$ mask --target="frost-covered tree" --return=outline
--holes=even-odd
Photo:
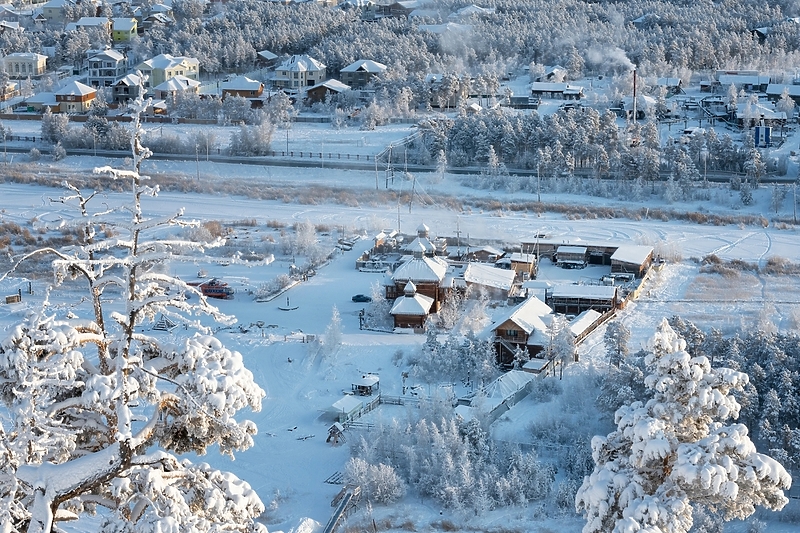
[[[757,505],[779,511],[788,501],[783,492],[791,486],[791,478],[780,463],[768,456],[757,452],[743,424],[725,424],[729,419],[738,417],[740,406],[732,394],[748,385],[748,375],[725,368],[712,368],[706,357],[691,357],[684,342],[663,319],[651,343],[651,352],[644,358],[649,373],[644,383],[654,396],[647,403],[635,402],[620,408],[615,415],[617,430],[604,437],[593,437],[592,444],[595,469],[584,481],[576,497],[576,508],[588,519],[583,532],[611,532],[618,533],[640,531],[671,533],[685,533],[692,527],[693,506],[700,504],[718,510],[725,520],[746,518],[754,512]]]
[[[627,357],[629,350],[628,344],[630,340],[631,331],[619,320],[613,320],[607,325],[604,336],[604,343],[609,354],[610,363],[615,366],[619,366],[620,362]]]
[[[0,429],[0,529],[5,532],[48,533],[57,529],[56,522],[93,514],[102,506],[101,531],[132,532],[183,531],[187,532],[234,531],[243,533],[266,531],[253,520],[265,510],[263,504],[246,482],[203,463],[194,464],[180,454],[203,454],[211,446],[230,456],[253,445],[254,423],[236,418],[240,409],[259,411],[264,393],[243,364],[241,354],[224,347],[194,315],[206,315],[217,321],[233,321],[208,303],[199,292],[165,273],[163,265],[174,249],[200,248],[200,244],[163,240],[164,229],[187,224],[180,214],[152,220],[144,214],[142,198],[156,195],[159,188],[147,185],[147,177],[139,174],[141,162],[150,152],[140,144],[138,112],[134,120],[133,170],[97,169],[112,178],[130,184],[131,202],[118,208],[91,209],[92,194],[67,184],[68,193],[57,201],[76,206],[79,216],[76,225],[82,236],[78,245],[62,249],[45,248],[27,255],[22,261],[51,255],[56,282],[49,295],[57,294],[62,283],[83,283],[87,316],[80,317],[80,305],[67,312],[46,303],[18,323],[0,343],[0,396],[5,414]],[[142,325],[162,314],[186,325],[186,332],[169,340],[143,333]],[[141,99],[136,104],[139,113],[145,106]],[[184,296],[192,292],[192,304]]]

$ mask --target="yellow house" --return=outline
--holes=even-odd
[[[155,87],[176,76],[180,75],[192,80],[197,80],[199,76],[199,61],[195,58],[180,56],[173,56],[169,54],[161,54],[137,65],[136,69],[148,77],[145,87]]]
[[[133,18],[112,18],[112,39],[114,43],[129,42],[137,35],[137,21]]]

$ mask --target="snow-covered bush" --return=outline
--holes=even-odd
[[[393,503],[403,497],[405,493],[405,484],[392,467],[382,463],[371,465],[362,459],[355,457],[349,460],[345,467],[345,479],[347,483],[361,486],[361,494],[370,501],[381,504]]]

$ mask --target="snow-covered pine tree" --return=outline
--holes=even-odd
[[[239,410],[259,410],[264,393],[243,364],[241,353],[229,350],[191,315],[207,314],[217,321],[233,321],[208,303],[201,294],[178,279],[164,274],[162,265],[176,247],[185,250],[199,245],[162,239],[165,228],[190,224],[177,215],[152,220],[143,213],[142,197],[155,195],[159,188],[146,185],[147,177],[140,175],[141,162],[150,152],[140,144],[139,114],[146,104],[140,98],[135,105],[132,170],[97,169],[101,173],[130,183],[132,196],[129,204],[95,213],[88,207],[93,195],[68,184],[69,194],[59,200],[78,207],[83,240],[72,248],[39,250],[22,259],[53,255],[56,283],[50,294],[56,294],[62,281],[74,278],[85,284],[90,317],[77,318],[46,303],[15,326],[0,344],[0,400],[6,413],[0,431],[0,527],[4,533],[50,533],[57,522],[100,511],[102,531],[133,532],[179,531],[186,532],[231,531],[252,533],[266,530],[254,520],[265,508],[248,483],[203,463],[194,464],[177,456],[189,452],[201,454],[216,444],[224,455],[251,447],[256,428],[251,421],[235,419]],[[170,341],[144,333],[140,325],[162,314],[187,325],[187,333]],[[183,296],[193,292],[191,304]]]
[[[770,457],[757,452],[743,424],[724,425],[727,420],[738,417],[740,407],[732,393],[741,390],[748,382],[748,375],[725,368],[712,368],[706,357],[691,357],[686,350],[686,344],[663,319],[657,330],[645,361],[649,374],[644,382],[654,397],[645,404],[637,402],[621,407],[615,414],[618,429],[605,437],[595,436],[592,441],[595,469],[584,481],[576,497],[576,509],[585,515],[587,522],[583,529],[584,533],[646,531],[668,533],[685,533],[691,528],[693,505],[700,504],[717,509],[725,520],[745,518],[753,513],[756,505],[779,511],[788,501],[783,492],[791,486],[791,478],[782,465]]]

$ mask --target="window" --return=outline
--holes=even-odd
[[[513,329],[508,329],[510,330],[506,330],[506,336],[509,337],[517,337],[518,335],[518,331]]]

